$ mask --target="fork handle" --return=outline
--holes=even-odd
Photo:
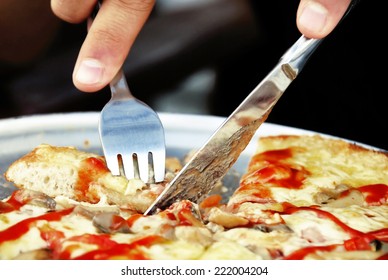
[[[112,99],[120,100],[127,99],[135,99],[135,98],[131,93],[127,84],[123,70],[120,67],[120,69],[113,79],[110,83],[110,87],[112,95]]]

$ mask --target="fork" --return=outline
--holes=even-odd
[[[135,98],[131,93],[129,89],[122,69],[121,68],[110,84],[112,96],[110,100],[101,111],[99,123],[99,132],[105,158],[109,169],[113,175],[125,175],[128,179],[137,178],[149,183],[159,182],[164,180],[166,151],[164,129],[157,113],[150,107],[143,102]]]
[[[166,151],[164,129],[161,121],[157,113],[149,106],[132,95],[127,83],[122,67],[110,83],[111,98],[101,111],[99,122],[99,133],[104,155],[106,160],[107,166],[113,175],[123,175],[129,179],[136,178],[148,183],[160,182],[164,180],[165,174],[165,167]],[[100,7],[102,1],[98,1],[95,10],[89,20],[89,26],[90,26]]]

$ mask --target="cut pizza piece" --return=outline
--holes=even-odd
[[[131,209],[138,212],[144,212],[148,207],[161,192],[166,182],[158,184],[145,184],[143,181],[136,179],[127,180],[124,176],[114,176],[110,173],[102,156],[92,153],[79,150],[73,147],[57,147],[46,144],[42,144],[10,165],[5,174],[5,178],[16,185],[16,187],[42,192],[51,197],[63,197],[71,199],[75,201],[93,204],[101,204],[116,205],[122,208]],[[179,169],[174,161],[174,168]],[[170,176],[166,176],[167,181]]]
[[[356,252],[362,251],[372,258],[384,254],[383,248],[387,254],[388,229],[388,157],[386,153],[365,148],[342,140],[320,136],[290,136],[277,136],[259,138],[257,153],[252,156],[247,172],[243,175],[240,184],[226,206],[219,207],[218,213],[213,208],[208,213],[208,220],[213,221],[221,221],[217,216],[230,215],[247,220],[246,225],[270,233],[274,232],[288,236],[292,240],[297,240],[298,245],[293,246],[291,241],[275,249],[285,258],[328,258],[341,255],[351,259],[349,251],[353,252],[359,257]]]
[[[324,137],[317,135],[312,136],[284,135],[259,138],[257,153],[251,158],[248,169],[242,179],[239,187],[229,201],[229,206],[238,205],[244,202],[263,203],[277,203],[288,202],[299,206],[347,204],[357,203],[362,204],[366,201],[382,204],[386,203],[388,190],[388,154],[372,150],[338,139]],[[351,199],[345,199],[346,195],[351,195]]]

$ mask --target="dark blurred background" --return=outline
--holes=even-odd
[[[276,64],[281,56],[300,36],[295,23],[298,0],[274,0],[268,1],[246,0],[158,0],[154,10],[132,49],[124,66],[127,79],[133,94],[158,111],[228,116]],[[387,78],[386,61],[387,44],[385,39],[387,26],[383,9],[376,6],[376,1],[362,0],[343,22],[323,42],[312,56],[299,76],[289,87],[268,118],[267,122],[307,129],[342,137],[388,150],[386,95],[385,82]],[[46,47],[34,58],[25,63],[13,63],[0,55],[0,87],[1,95],[0,118],[54,112],[91,111],[100,111],[111,96],[108,87],[98,93],[84,93],[77,90],[72,83],[71,76],[78,51],[86,34],[85,24],[72,25],[52,19],[57,27]],[[47,34],[45,25],[30,33],[32,39],[44,41]],[[29,41],[24,37],[16,42],[22,47],[29,48]],[[9,30],[4,18],[0,22],[0,31]],[[3,37],[0,47],[7,47],[8,41]],[[45,0],[47,7],[45,12],[49,13],[49,1]]]

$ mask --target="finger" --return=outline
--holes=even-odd
[[[104,0],[96,17],[81,48],[75,67],[73,74],[73,81],[76,87],[82,91],[90,92],[99,90],[105,86],[111,81],[122,65],[134,41],[148,17],[154,5],[155,0]]]
[[[85,20],[91,13],[93,9],[97,2],[97,0],[81,0],[83,1],[77,0],[51,0],[51,8],[54,14],[58,17],[70,23],[79,23]]]
[[[297,26],[300,32],[307,37],[312,38],[322,38],[328,35],[334,29],[341,19],[345,13],[351,1],[352,0],[301,0],[298,8],[297,15]]]

